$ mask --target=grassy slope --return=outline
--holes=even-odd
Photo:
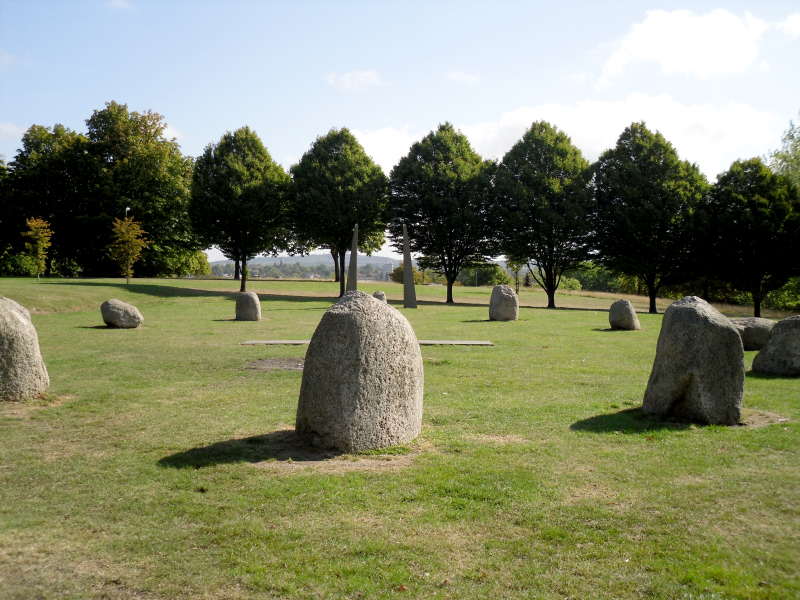
[[[33,315],[52,380],[48,402],[0,404],[0,598],[379,598],[383,597],[624,598],[790,598],[800,596],[800,511],[797,500],[800,484],[800,380],[747,377],[745,406],[786,416],[791,421],[758,428],[660,426],[641,420],[631,408],[640,404],[652,361],[661,316],[641,314],[642,332],[608,332],[605,311],[523,309],[518,323],[489,323],[485,306],[427,304],[406,313],[420,338],[492,339],[494,348],[425,347],[425,409],[423,433],[407,456],[360,458],[371,468],[348,470],[349,456],[304,466],[302,453],[277,452],[268,435],[292,425],[301,376],[299,372],[245,370],[248,361],[271,357],[303,357],[305,347],[239,347],[242,339],[309,338],[335,290],[331,283],[254,282],[251,289],[265,293],[263,322],[233,323],[232,282],[148,281],[125,287],[116,280],[41,282],[3,279],[0,292],[42,313]],[[98,304],[109,296],[135,302],[145,315],[145,328],[125,332],[100,328]],[[457,289],[456,299],[472,304],[486,303],[489,289]],[[608,297],[568,296],[563,303],[607,308]],[[421,299],[441,300],[442,288],[418,288]],[[365,292],[381,287],[398,299],[400,286],[367,283]],[[522,303],[543,305],[543,296],[526,291]]]

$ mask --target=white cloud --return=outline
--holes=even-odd
[[[734,160],[764,155],[777,144],[785,125],[784,120],[745,104],[684,104],[666,95],[632,94],[622,99],[609,101],[588,100],[570,104],[547,104],[523,107],[504,113],[490,121],[456,124],[457,128],[467,135],[476,151],[486,158],[501,158],[521,137],[534,121],[546,120],[568,134],[588,160],[594,160],[605,150],[614,146],[623,129],[635,121],[645,121],[650,130],[658,130],[675,146],[681,158],[698,164],[702,171],[713,181],[717,174],[727,169]],[[366,150],[387,173],[408,151],[411,146],[437,125],[433,123],[430,128],[415,131],[407,127],[353,131]]]
[[[377,71],[372,68],[367,70],[358,70],[342,73],[330,73],[325,76],[325,80],[332,86],[337,89],[343,91],[358,91],[373,87],[384,85],[383,81]]]
[[[787,35],[793,38],[800,37],[800,13],[795,13],[790,15],[783,21],[776,24],[777,28]]]
[[[688,9],[671,11],[657,10],[648,11],[643,21],[632,26],[628,33],[616,44],[613,52],[604,65],[600,81],[601,85],[607,85],[610,80],[621,75],[629,65],[640,63],[656,63],[663,73],[691,75],[703,79],[716,75],[723,75],[744,72],[758,60],[760,40],[769,27],[768,23],[746,12],[742,17],[723,9],[718,9],[705,14],[696,14]]]
[[[131,8],[131,4],[130,0],[108,0],[107,5],[112,8],[119,9],[127,9]]]
[[[164,128],[163,136],[167,139],[173,139],[180,140],[183,136],[182,132],[176,128],[168,124]]]
[[[451,70],[446,75],[447,80],[468,85],[476,85],[480,80],[480,76],[474,73],[458,70]]]
[[[5,122],[7,123],[0,123],[0,140],[6,141],[9,140],[20,140],[26,130],[26,129],[15,124]]]

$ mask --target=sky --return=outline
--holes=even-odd
[[[445,121],[455,124],[484,158],[501,158],[534,121],[547,120],[565,132],[590,161],[614,144],[626,125],[642,120],[673,143],[682,158],[696,163],[712,182],[736,159],[767,155],[780,146],[782,133],[800,117],[800,2],[761,2],[568,2],[355,0],[293,1],[0,0],[0,156],[10,163],[28,126],[60,124],[84,132],[86,118],[112,100],[127,104],[131,110],[161,113],[185,154],[196,156],[225,133],[247,125],[257,132],[275,160],[289,169],[318,137],[333,128],[348,127],[387,174],[416,141]],[[395,256],[387,247],[378,254]]]

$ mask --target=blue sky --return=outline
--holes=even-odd
[[[406,1],[234,2],[115,0],[0,2],[0,155],[12,161],[24,130],[33,124],[62,124],[82,132],[89,114],[113,99],[135,110],[161,113],[186,154],[196,155],[225,132],[247,124],[257,131],[274,158],[288,169],[317,137],[333,127],[348,126],[387,173],[412,143],[444,121],[451,121],[466,134],[484,157],[500,158],[534,120],[546,119],[565,131],[590,160],[615,142],[625,125],[641,119],[672,141],[682,158],[696,162],[711,180],[735,159],[765,155],[780,144],[780,136],[800,110],[800,6],[797,2],[645,4],[641,2],[412,2]]]

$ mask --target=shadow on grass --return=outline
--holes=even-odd
[[[608,328],[593,328],[592,331],[603,332],[622,332],[635,331],[639,331],[637,330],[616,329]]]
[[[585,431],[599,433],[635,433],[658,430],[684,430],[689,428],[692,424],[687,422],[667,421],[652,417],[643,414],[641,408],[632,408],[619,411],[615,413],[599,415],[578,421],[569,426],[572,431]]]
[[[306,444],[296,435],[294,430],[279,430],[267,434],[218,442],[207,446],[197,447],[162,458],[157,462],[160,467],[185,468],[199,468],[221,464],[243,462],[255,463],[272,460],[283,461],[321,461],[336,457],[342,453],[336,450],[315,448]]]
[[[87,329],[116,329],[106,325],[96,325],[92,326],[76,326],[76,328]]]
[[[787,375],[772,374],[756,372],[752,370],[746,371],[746,377],[756,379],[766,379],[764,380],[781,379],[796,380],[800,379],[800,375],[793,376]]]

